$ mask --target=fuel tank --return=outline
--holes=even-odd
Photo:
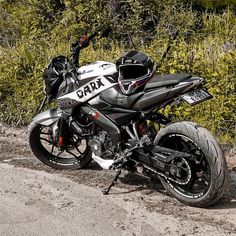
[[[96,62],[80,67],[77,71],[79,75],[79,79],[82,83],[83,80],[87,80],[95,77],[107,75],[110,75],[112,78],[117,80],[118,76],[118,73],[115,64],[114,64],[110,62],[100,61],[96,61]]]

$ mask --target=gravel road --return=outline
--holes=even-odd
[[[207,209],[202,209],[185,206],[167,194],[159,183],[154,184],[143,178],[125,172],[109,195],[105,196],[101,193],[101,189],[107,186],[114,173],[110,171],[101,170],[95,163],[91,163],[87,169],[74,171],[59,171],[53,170],[42,164],[32,155],[28,147],[26,129],[11,128],[0,125],[0,236],[21,235],[105,235],[109,236],[114,235],[136,236],[167,235],[236,235],[236,156],[234,150],[226,156],[230,171],[230,184],[229,189],[217,205]]]

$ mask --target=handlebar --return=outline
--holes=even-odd
[[[79,66],[79,62],[78,62],[80,50],[89,46],[89,42],[98,35],[98,32],[94,32],[89,36],[84,36],[82,37],[71,45],[72,49],[73,61],[74,65]],[[99,35],[102,37],[107,37],[112,31],[113,30],[109,27],[102,31],[99,30]]]
[[[95,32],[89,36],[88,39],[89,41],[96,37],[98,34],[99,33]]]
[[[71,47],[72,45],[73,57],[73,62],[77,67],[78,65],[79,53],[82,49],[87,47],[89,46],[89,42],[99,34],[96,32],[95,32],[93,33],[89,36],[88,37],[86,36],[81,37],[80,39],[73,43],[72,43]]]
[[[98,34],[99,33],[95,32],[89,36],[84,36],[82,37],[71,45],[73,50],[74,51],[78,51],[88,46],[90,41],[98,35]]]

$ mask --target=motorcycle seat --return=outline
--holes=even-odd
[[[180,74],[162,75],[154,75],[146,84],[144,90],[145,91],[160,87],[167,86],[172,86],[180,83],[181,82],[185,81],[192,77],[190,74],[186,74],[182,73],[184,74]]]

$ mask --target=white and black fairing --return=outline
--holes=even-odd
[[[105,75],[113,75],[118,73],[116,67],[114,63],[102,61],[96,61],[96,62],[80,67],[77,71],[79,75],[79,78],[80,82],[84,83],[87,81],[89,81],[89,79],[94,78],[98,76]],[[117,79],[117,78],[118,74],[116,77],[116,81]]]
[[[117,84],[117,79],[118,75],[115,64],[109,62],[101,61],[97,61],[93,63],[85,66],[80,67],[77,71],[78,75],[77,80],[73,82],[78,84],[75,90],[69,93],[67,92],[61,94],[57,99],[57,103],[59,108],[68,112],[72,113],[74,108],[82,104],[87,102],[97,96],[103,91]]]

